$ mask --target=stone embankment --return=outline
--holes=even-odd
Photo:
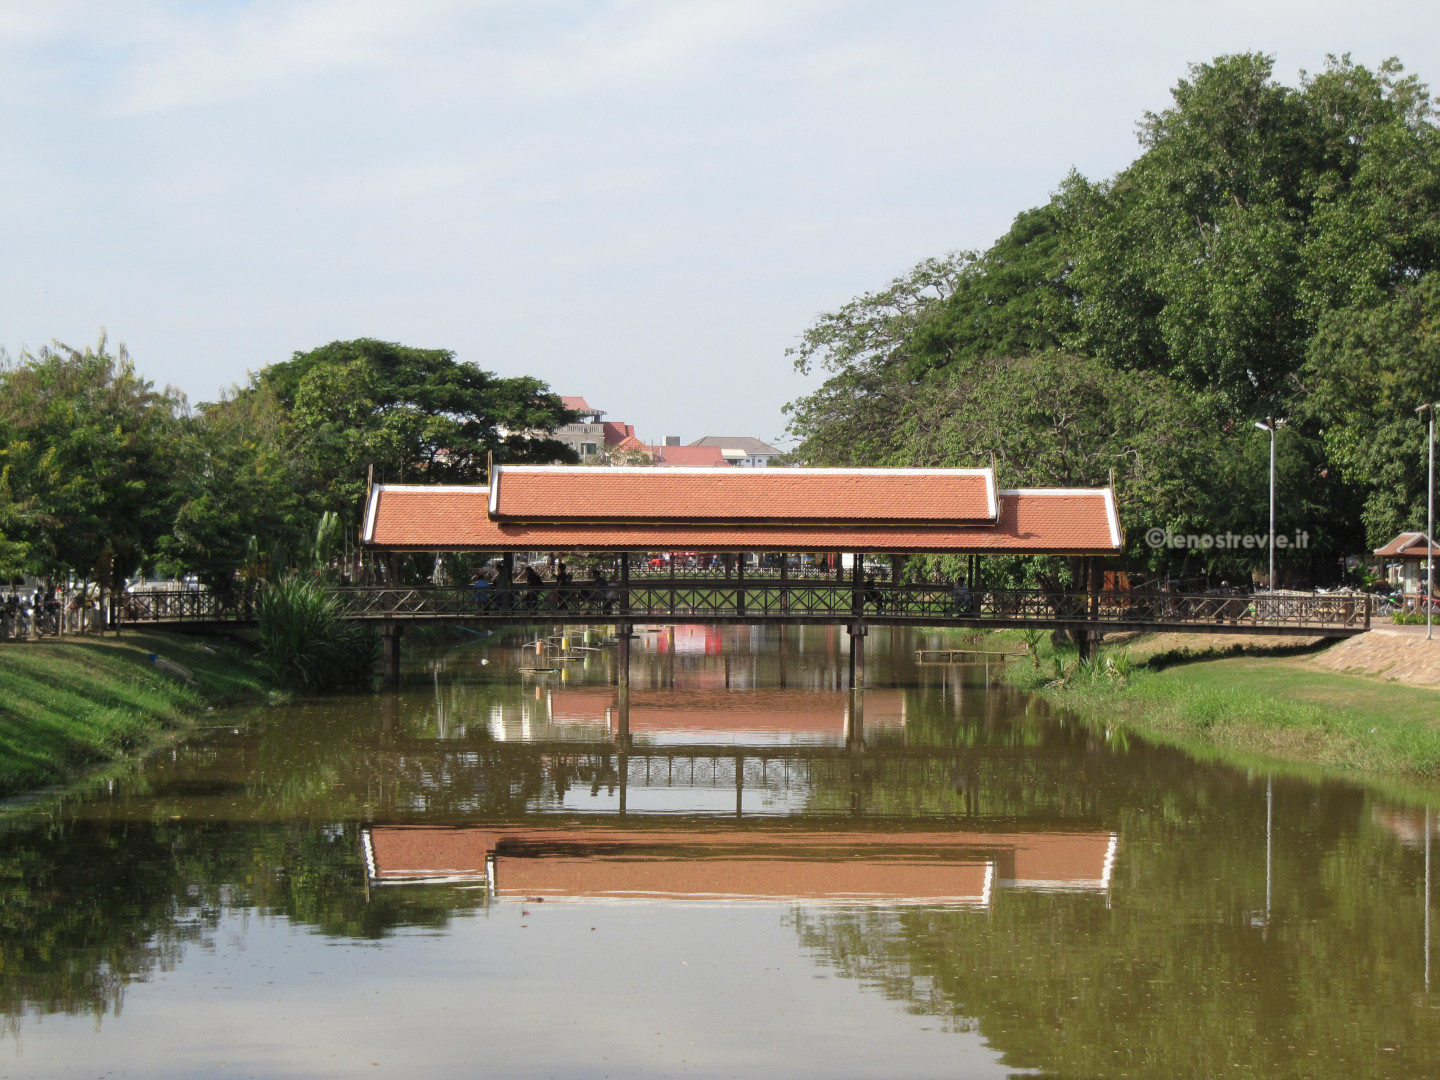
[[[1364,634],[1345,640],[1315,656],[1312,662],[1327,669],[1344,673],[1373,675],[1411,685],[1440,688],[1440,626],[1433,640],[1426,640],[1424,626],[1398,626],[1382,625]]]

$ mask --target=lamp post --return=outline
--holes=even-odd
[[[1433,640],[1433,627],[1434,543],[1433,539],[1434,499],[1435,413],[1436,403],[1433,402],[1417,407],[1417,415],[1429,411],[1428,432],[1427,526],[1425,536],[1427,544],[1426,589],[1426,640]]]
[[[1255,421],[1255,427],[1269,432],[1270,438],[1269,501],[1269,592],[1273,597],[1275,590],[1275,521],[1276,499],[1276,430],[1285,424],[1285,420],[1268,417],[1265,421]]]

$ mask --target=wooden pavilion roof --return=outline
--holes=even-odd
[[[1048,554],[1063,555],[1115,554],[1124,546],[1113,494],[1109,489],[995,489],[991,470],[669,469],[496,466],[493,486],[375,485],[370,492],[362,538],[364,546],[384,550],[463,551],[722,551]]]

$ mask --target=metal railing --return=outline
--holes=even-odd
[[[1068,592],[1014,589],[971,589],[940,584],[851,583],[817,579],[799,580],[665,577],[632,579],[628,583],[579,581],[501,586],[340,586],[331,590],[348,617],[376,621],[460,618],[592,618],[598,621],[628,620],[833,618],[837,621],[872,618],[964,623],[1124,626],[1229,626],[1334,629],[1365,629],[1375,610],[1366,594],[1280,594],[1224,595],[1151,592]],[[124,624],[254,620],[255,593],[158,590],[127,593],[121,608]]]

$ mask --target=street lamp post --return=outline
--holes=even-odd
[[[1429,411],[1428,436],[1427,524],[1425,537],[1427,544],[1426,589],[1426,640],[1433,640],[1433,631],[1434,539],[1434,497],[1435,413],[1436,403],[1431,402],[1417,408],[1417,415]]]
[[[1276,500],[1276,430],[1285,424],[1285,420],[1268,417],[1265,421],[1255,421],[1255,427],[1269,432],[1270,438],[1269,501],[1269,537],[1268,541],[1269,559],[1269,592],[1273,596],[1275,592],[1275,522]]]

